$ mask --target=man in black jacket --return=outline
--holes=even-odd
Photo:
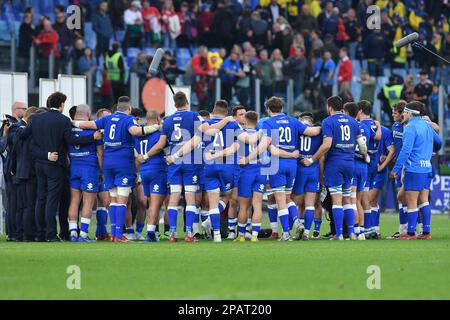
[[[31,136],[24,140],[20,140],[20,135],[35,114],[44,111],[36,107],[32,107],[27,110],[16,131],[13,138],[13,148],[10,157],[11,166],[10,170],[13,175],[13,181],[17,186],[17,199],[21,199],[17,203],[17,210],[15,216],[16,226],[15,235],[16,241],[35,241],[36,236],[35,217],[36,191],[36,175],[34,167],[35,158],[31,155],[34,153],[45,152],[40,150],[31,151],[34,144],[33,140]]]
[[[13,142],[12,138],[18,127],[17,123],[22,119],[27,108],[25,103],[21,102],[14,102],[11,110],[13,115],[6,115],[6,120],[4,120],[1,128],[2,134],[2,139],[6,140],[8,152],[6,158],[3,158],[6,187],[7,192],[6,199],[7,197],[6,212],[6,226],[7,240],[15,241],[15,214],[17,210],[17,187],[13,182],[13,178],[10,173],[10,156],[13,146]]]
[[[77,137],[72,134],[72,127],[70,119],[62,114],[67,96],[57,91],[49,97],[47,105],[51,108],[48,112],[36,115],[33,120],[23,131],[20,136],[21,139],[25,139],[31,135],[37,148],[32,147],[33,151],[37,149],[41,151],[37,154],[33,153],[36,158],[37,192],[36,217],[38,240],[50,242],[60,241],[57,236],[56,219],[56,214],[67,174],[68,160],[68,156],[67,145],[91,144],[95,140],[99,140],[103,137],[100,132],[87,136]]]

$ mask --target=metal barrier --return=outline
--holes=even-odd
[[[292,79],[289,79],[286,91],[287,89],[287,99],[286,104],[287,110],[287,114],[292,116],[293,115],[294,107],[295,94],[294,91],[294,83]]]
[[[255,78],[255,87],[254,85],[255,90],[254,95],[255,93],[255,110],[260,116],[261,112],[261,82],[259,78]]]
[[[442,139],[444,143],[444,144],[439,153],[441,155],[445,154],[446,140],[444,135],[445,131],[445,116],[444,107],[445,109],[444,102],[444,98],[445,94],[444,87],[441,85],[439,88],[439,103],[438,119],[439,125],[441,129],[439,134]]]
[[[53,79],[55,78],[55,54],[53,50],[52,50],[49,57],[48,78]]]
[[[215,83],[215,95],[216,101],[221,99],[221,79],[218,77],[217,76]]]
[[[33,91],[36,85],[36,49],[34,45],[32,45],[30,49],[30,66],[29,70],[30,70],[29,84],[29,88]]]
[[[12,33],[11,44],[11,72],[15,72],[16,70],[16,51],[17,53],[16,44],[16,37],[15,32]]]
[[[86,73],[87,81],[87,103],[91,108],[92,110],[94,102],[93,96],[94,84],[94,72],[95,71],[91,70]]]
[[[130,73],[130,96],[131,102],[133,107],[139,107],[140,103],[140,82],[137,73],[132,72],[134,73]]]

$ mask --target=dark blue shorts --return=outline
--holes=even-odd
[[[105,168],[104,171],[105,189],[109,190],[116,187],[128,187],[132,188],[135,186],[136,176],[134,166],[125,166],[120,168]]]
[[[353,180],[352,186],[356,188],[358,192],[362,192],[366,188],[368,179],[368,165],[365,163],[358,163],[358,161],[355,161]]]
[[[258,169],[253,169],[249,170],[241,169],[237,187],[238,189],[238,196],[247,198],[251,196],[255,192],[264,193],[267,181],[267,176],[261,174],[260,168],[256,168]]]
[[[383,190],[386,185],[386,181],[387,183],[389,173],[388,170],[383,170],[383,171],[378,173],[375,177],[373,184],[373,189]]]
[[[142,184],[144,191],[144,195],[148,197],[152,194],[164,195],[168,194],[167,172],[163,167],[155,170],[150,170],[142,171],[141,174]]]
[[[293,188],[293,193],[299,195],[306,193],[318,193],[320,190],[320,177],[319,168],[312,170],[308,168],[306,169],[299,165],[297,171],[295,182]]]
[[[404,190],[407,191],[422,191],[426,189],[430,189],[430,186],[433,178],[432,173],[419,173],[405,172],[404,179]]]
[[[93,193],[97,193],[99,189],[100,171],[99,167],[89,166],[74,166],[72,165],[70,169],[70,182],[71,188],[85,192]]]
[[[325,168],[325,187],[337,187],[341,186],[344,188],[349,188],[352,186],[352,182],[354,171],[354,162],[341,162],[335,163],[331,161],[327,161]]]

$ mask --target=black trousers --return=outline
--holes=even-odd
[[[66,240],[70,239],[68,220],[68,212],[70,204],[70,196],[71,198],[70,189],[70,184],[69,177],[70,173],[68,169],[64,169],[66,170],[61,196],[58,212],[58,219],[60,228],[59,237]]]
[[[111,87],[112,87],[114,103],[117,103],[118,98],[125,95],[125,84],[121,81],[111,81]]]
[[[6,221],[6,231],[8,238],[13,239],[15,238],[16,223],[17,201],[17,185],[13,183],[12,178],[9,176],[5,177],[6,183],[7,198]]]
[[[36,177],[31,178],[31,179],[23,181],[20,187],[24,195],[22,199],[25,205],[23,219],[23,236],[24,240],[33,241],[36,237],[36,224],[35,219],[36,199],[37,185],[37,181]]]
[[[65,182],[67,178],[65,168],[59,166],[36,162],[37,188],[36,216],[37,232],[37,236],[39,240],[49,240],[57,238],[57,232],[56,215],[60,201]]]
[[[25,192],[24,187],[20,180],[13,179],[13,183],[16,187],[16,201],[15,224],[15,229],[14,236],[17,241],[21,241],[23,240],[24,232],[24,221],[25,199]]]
[[[97,58],[101,55],[107,53],[109,49],[109,47],[110,39],[108,38],[102,37],[101,35],[97,34],[97,41],[96,54]]]

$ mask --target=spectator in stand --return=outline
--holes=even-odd
[[[402,100],[404,96],[403,92],[404,88],[402,84],[398,82],[398,80],[393,74],[389,78],[389,82],[383,87],[382,91],[378,94],[378,98],[381,100],[383,108],[384,113],[390,118],[391,123],[393,123],[392,110],[393,106],[401,100]]]
[[[433,85],[432,93],[429,98],[432,114],[434,116],[430,117],[436,121],[434,122],[439,122],[439,86],[437,85]]]
[[[352,80],[353,75],[352,72],[352,62],[349,58],[347,49],[344,47],[340,49],[339,54],[341,60],[341,64],[339,69],[338,76],[339,94],[341,94],[346,91],[351,89],[350,88],[350,84]]]
[[[256,11],[252,13],[251,29],[253,32],[254,37],[254,41],[253,43],[256,47],[258,49],[266,48],[268,43],[269,35],[269,23],[261,18],[261,13],[260,15],[259,11]]]
[[[146,56],[144,52],[139,52],[138,57],[134,63],[131,67],[130,72],[132,73],[136,73],[138,77],[139,81],[139,96],[141,96],[142,91],[147,81],[151,76],[148,71],[150,66],[150,65]],[[144,105],[142,101],[140,101],[140,105]]]
[[[288,58],[284,65],[283,70],[283,74],[287,77],[291,78],[294,83],[294,98],[298,96],[303,93],[306,71],[307,65],[307,61],[305,57],[305,53],[301,47],[297,47],[294,56]]]
[[[301,10],[301,14],[297,16],[297,21],[294,28],[296,32],[301,33],[305,31],[310,31],[318,29],[317,19],[311,14],[311,9],[309,8],[311,7],[306,4],[304,4]]]
[[[161,19],[162,19],[162,25],[163,39],[164,47],[169,48],[175,50],[177,46],[176,42],[178,37],[181,33],[181,27],[179,17],[175,11],[172,2],[169,0],[164,3]]]
[[[217,8],[214,14],[214,17],[210,28],[211,30],[211,43],[215,47],[223,46],[229,51],[233,45],[233,39],[234,35],[235,23],[233,16],[231,12],[226,6],[225,0],[219,0],[217,3]]]
[[[409,101],[413,100],[414,90],[415,87],[414,78],[411,74],[407,74],[405,77],[403,85],[402,94],[402,99],[408,101]]]
[[[328,97],[332,96],[332,91],[334,83],[335,83],[334,78],[335,73],[336,65],[332,58],[331,53],[330,51],[325,51],[323,55],[323,65],[320,72],[321,76],[321,85],[322,93],[325,99],[330,98]]]
[[[84,54],[78,61],[78,70],[81,75],[84,75],[91,71],[94,76],[97,68],[97,59],[92,55],[92,51],[89,47],[84,49]]]
[[[317,51],[321,51],[324,46],[324,44],[318,33],[318,31],[313,30],[310,34],[311,48],[311,50],[312,52]]]
[[[218,71],[221,65],[215,65],[216,69],[213,67],[209,61],[209,55],[207,47],[201,45],[199,48],[198,54],[193,57],[191,62],[193,73],[194,79],[190,79],[190,81],[193,85],[193,90],[196,94],[199,101],[199,104],[201,107],[211,105],[213,99],[212,94],[209,89],[213,89],[214,82],[214,78],[218,76]],[[220,58],[218,54],[219,53],[215,53],[216,59]]]
[[[339,21],[339,16],[335,13],[333,9],[334,9],[333,3],[331,1],[327,1],[325,5],[325,9],[318,17],[318,25],[323,35],[330,34],[334,36],[336,35]]]
[[[384,36],[379,29],[376,29],[366,37],[363,45],[364,47],[364,54],[368,61],[368,70],[371,76],[378,77],[382,77],[384,74],[384,61],[386,53],[389,50],[390,46]]]
[[[361,77],[358,81],[361,85],[361,94],[359,100],[364,100],[369,101],[372,103],[374,102],[375,94],[376,82],[375,78],[370,76],[369,72],[367,70],[363,70],[361,73]]]
[[[447,93],[450,85],[450,66],[445,63],[441,66],[441,72],[442,70],[441,77],[441,81],[443,86]],[[442,56],[446,59],[450,61],[450,33],[446,34],[446,39],[442,45],[441,52]]]
[[[108,13],[108,1],[102,1],[98,7],[98,11],[94,14],[92,19],[93,29],[96,34],[97,38],[96,55],[98,57],[105,54],[109,51],[109,47],[110,41],[113,36],[113,28],[112,23],[110,17]]]
[[[242,14],[238,19],[237,22],[236,27],[238,34],[238,43],[242,43],[246,41],[250,41],[253,35],[253,31],[251,29],[251,16],[252,12],[251,8],[245,7]]]
[[[245,75],[245,76],[238,79],[235,86],[236,95],[238,99],[240,104],[244,106],[248,109],[254,109],[251,103],[252,98],[251,89],[252,81],[253,77],[256,73],[253,66],[250,62],[250,54],[242,54],[241,69]]]
[[[199,38],[200,36],[199,42],[204,45],[207,45],[209,48],[213,42],[211,28],[213,21],[214,17],[214,13],[211,10],[211,4],[209,3],[203,3],[201,7],[201,11],[199,15],[198,21],[199,25]]]
[[[61,58],[60,57],[60,52],[58,46],[59,37],[57,32],[53,28],[50,21],[46,18],[43,22],[43,30],[34,38],[34,42],[39,48],[40,53],[40,57],[44,59],[48,59],[52,51],[57,59]]]
[[[223,61],[223,60],[218,52],[208,52],[208,62],[212,69],[216,71],[215,74],[216,77],[222,65]]]
[[[311,7],[311,14],[317,19],[320,14],[322,11],[322,9],[321,4],[322,0],[312,0],[310,5]]]
[[[313,106],[311,100],[311,95],[312,93],[310,89],[305,89],[303,93],[296,97],[294,103],[294,110],[298,112],[302,112],[311,111],[313,110]]]
[[[276,23],[272,25],[272,29],[270,43],[270,48],[273,52],[273,50],[281,48],[283,45],[283,34],[281,30],[281,25],[277,23]],[[249,42],[254,42],[249,39]]]
[[[159,44],[161,41],[160,35],[160,31],[155,33],[155,28],[158,29],[158,24],[161,29],[160,22],[161,14],[157,7],[151,6],[150,1],[146,0],[142,2],[143,8],[141,14],[144,20],[144,47],[150,47],[154,44]]]
[[[358,37],[360,33],[360,29],[358,21],[356,17],[356,13],[354,9],[349,9],[347,13],[344,18],[345,30],[349,37],[348,42],[345,44],[348,46],[349,50],[349,56],[352,61],[356,58],[356,50],[358,42]]]
[[[129,47],[142,48],[141,42],[142,40],[142,31],[143,19],[142,15],[140,11],[142,8],[141,2],[138,0],[134,0],[131,4],[129,8],[124,12],[124,20],[126,27],[126,31],[125,38],[123,42],[123,46],[124,54],[127,55],[127,51]]]
[[[179,18],[181,26],[181,34],[178,40],[181,47],[191,48],[191,50],[195,48],[197,40],[198,35],[198,31],[197,26],[198,23],[196,15],[193,11],[189,9],[189,5],[187,2],[183,2],[178,13]]]
[[[59,10],[56,14],[56,21],[53,25],[54,30],[58,33],[59,39],[59,45],[61,58],[60,60],[61,62],[57,69],[61,72],[65,69],[62,69],[66,66],[66,62],[69,56],[69,52],[73,43],[73,37],[72,32],[68,29],[64,12],[59,12]]]
[[[432,93],[433,89],[433,83],[429,80],[428,79],[428,74],[425,70],[421,70],[419,74],[419,83],[415,86],[414,90],[413,99],[421,102],[425,105],[424,115],[429,115],[427,116],[433,117],[433,112],[432,112],[430,103],[429,98]]]
[[[114,101],[117,102],[118,98],[125,95],[125,67],[124,62],[121,51],[121,47],[120,43],[116,42],[112,46],[112,50],[108,52],[105,58],[104,68],[107,73],[107,79],[111,82],[111,86],[113,94]]]
[[[306,50],[304,38],[302,34],[298,33],[296,33],[294,37],[294,39],[291,45],[289,53],[289,56],[295,56],[296,54],[296,50],[297,48],[301,48],[305,53],[306,51]]]
[[[260,88],[261,96],[260,94],[261,100],[261,106],[263,106],[265,101],[273,95],[273,82],[275,78],[275,71],[272,62],[269,60],[268,51],[264,49],[260,53],[260,59],[255,67],[256,75],[261,82],[261,90]]]
[[[288,25],[282,25],[283,37],[282,45],[281,49],[283,56],[284,57],[288,57],[293,40],[294,37],[292,33],[292,28]]]
[[[27,72],[28,70],[30,54],[30,50],[33,42],[34,31],[33,18],[31,14],[27,13],[24,16],[23,21],[20,27],[19,32],[18,55],[18,71],[23,72]]]
[[[221,77],[221,94],[223,99],[227,101],[231,101],[233,96],[232,93],[233,88],[238,79],[246,76],[244,72],[243,72],[241,68],[241,64],[239,60],[238,54],[234,52],[231,52],[230,57],[224,61],[222,65],[220,77]]]
[[[278,4],[277,0],[270,0],[270,3],[268,7],[267,8],[269,14],[269,18],[268,23],[269,21],[270,25],[274,24],[278,19],[280,16],[285,17],[286,15],[286,11]]]
[[[86,47],[85,44],[84,40],[81,38],[79,38],[75,40],[74,45],[70,54],[70,60],[71,58],[73,64],[74,70],[73,69],[74,74],[81,74],[79,70],[78,69],[78,62],[80,58],[84,55],[84,51]]]
[[[272,63],[274,71],[274,95],[280,97],[282,97],[286,95],[286,83],[284,78],[283,69],[283,64],[284,60],[281,52],[279,49],[275,49],[272,53],[271,55],[271,59],[270,59]]]

